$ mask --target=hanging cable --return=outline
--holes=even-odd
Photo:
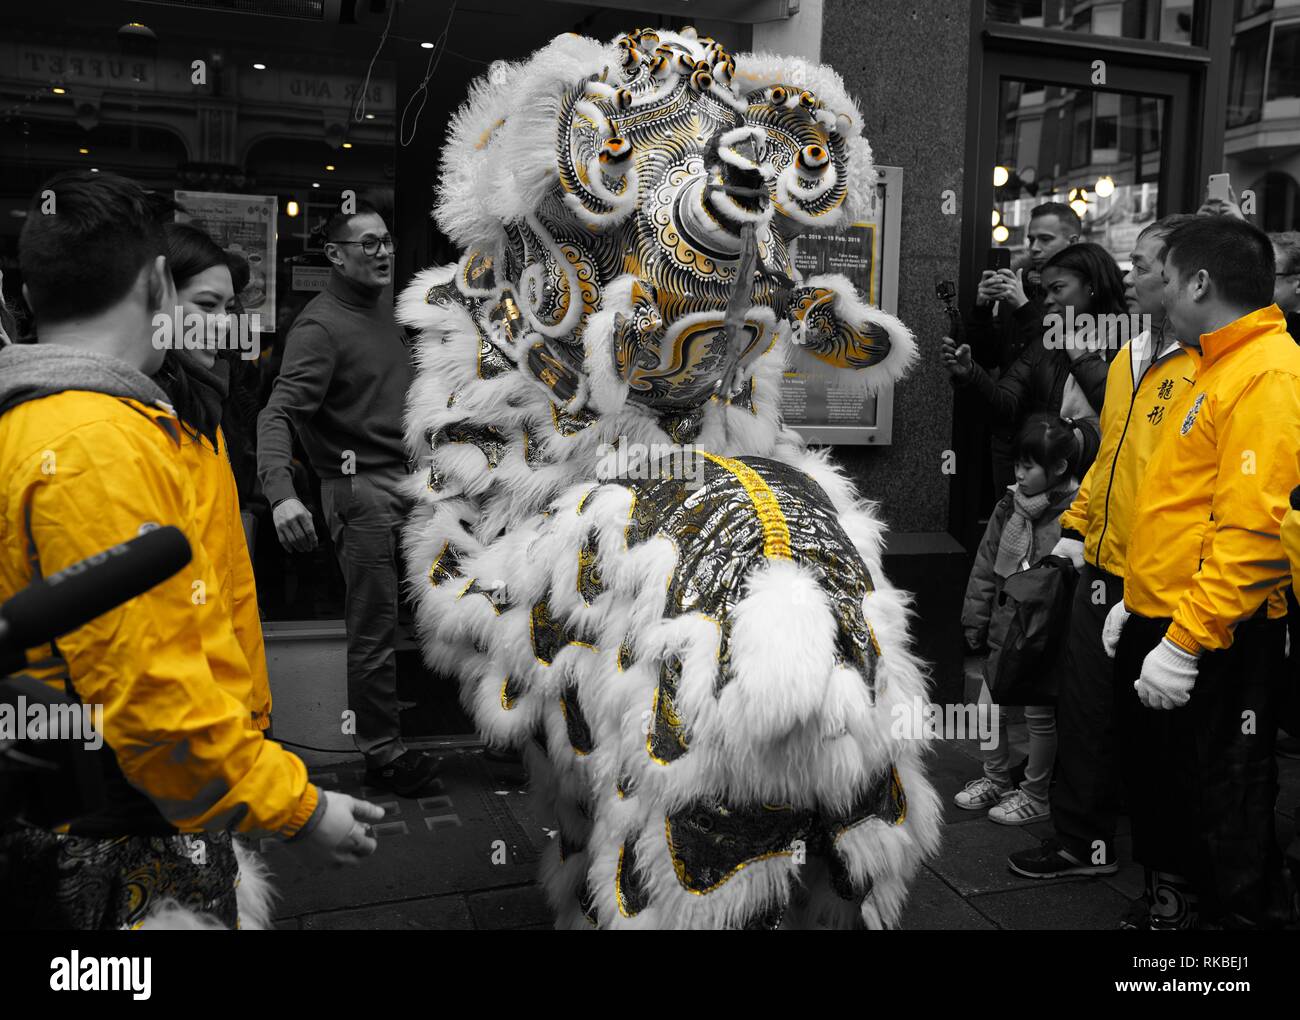
[[[458,0],[453,0],[443,31],[435,41],[426,69],[425,75],[403,109],[399,127],[399,143],[404,148],[409,146],[414,139],[420,117],[427,100],[427,86],[440,61],[448,43],[450,27],[456,10]],[[415,110],[409,136],[406,127],[407,117],[418,96],[419,104]]]
[[[386,24],[375,51],[371,59],[356,101],[353,108],[353,118],[355,123],[360,123],[364,120],[366,104],[366,98],[375,64],[388,37],[392,23],[393,15],[400,0],[391,0]]]

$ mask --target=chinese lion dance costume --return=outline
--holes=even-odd
[[[730,53],[695,31],[637,30],[610,45],[568,34],[518,64],[496,63],[449,125],[434,216],[466,253],[455,265],[424,270],[398,299],[398,320],[420,331],[417,375],[408,398],[406,440],[424,458],[410,488],[416,504],[404,536],[423,651],[430,668],[458,677],[463,702],[489,741],[521,750],[554,832],[541,876],[560,927],[893,927],[912,875],[938,842],[940,808],[922,768],[920,743],[893,736],[895,711],[925,696],[925,677],[907,639],[908,599],[881,572],[882,524],[822,453],[811,452],[779,419],[779,382],[791,344],[867,387],[896,380],[915,357],[915,341],[900,321],[868,305],[839,274],[799,279],[791,250],[798,235],[851,222],[865,210],[876,181],[858,110],[835,71],[792,58]]]

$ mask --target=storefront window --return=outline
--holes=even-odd
[[[1275,25],[1270,60],[1267,101],[1300,99],[1300,21]],[[1293,113],[1300,114],[1300,104]]]
[[[1233,41],[1227,105],[1227,124],[1229,128],[1258,121],[1261,115],[1262,100],[1270,26],[1265,25],[1236,35]]]
[[[1004,79],[1001,87],[998,149],[1000,164],[995,171],[994,241],[1017,251],[1023,249],[1030,211],[1042,202],[1059,201],[1072,205],[1082,218],[1085,238],[1104,246],[1124,265],[1138,231],[1157,215],[1164,101],[1154,97]]]
[[[306,303],[322,289],[328,274],[320,230],[346,188],[387,212],[393,232],[395,85],[392,65],[378,60],[368,74],[370,40],[359,36],[351,50],[316,53],[265,34],[263,21],[231,21],[231,35],[216,37],[159,30],[152,38],[122,34],[122,22],[107,11],[101,24],[37,25],[0,40],[5,77],[0,78],[0,258],[6,301],[23,313],[17,243],[30,198],[46,178],[68,168],[120,173],[183,203],[189,218],[248,261],[251,282],[241,296],[246,310],[259,313],[261,326],[243,377],[256,407],[264,405],[278,371],[286,333]],[[252,409],[242,420],[223,421],[244,509],[256,523],[254,558],[261,608],[268,619],[341,618],[344,588],[325,527],[317,525],[321,544],[313,555],[289,554],[280,547],[255,472],[256,414]],[[294,465],[296,489],[305,503],[319,511],[319,483],[300,449]],[[356,107],[364,79],[365,110]]]
[[[1188,44],[1193,42],[1192,33],[1199,0],[986,0],[985,10],[988,21],[1103,36]]]
[[[1262,15],[1266,20],[1234,35],[1226,119],[1224,167],[1246,215],[1266,232],[1300,230],[1300,145],[1296,141],[1295,124],[1300,115],[1300,21],[1295,20],[1296,5],[1290,3],[1273,12],[1273,4],[1245,4],[1239,16]]]

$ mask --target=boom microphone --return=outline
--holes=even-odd
[[[27,587],[0,605],[0,675],[16,671],[25,664],[24,650],[48,643],[146,591],[175,574],[192,559],[192,548],[183,533],[174,526],[157,528],[72,565]]]

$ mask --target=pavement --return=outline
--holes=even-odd
[[[440,780],[420,799],[404,799],[364,786],[361,760],[314,769],[311,778],[323,788],[360,795],[386,806],[386,820],[375,827],[380,851],[354,869],[338,870],[306,868],[280,844],[269,840],[262,847],[279,891],[278,929],[548,929],[553,919],[536,879],[537,863],[550,836],[546,826],[531,813],[522,768],[486,758],[481,744],[434,751],[441,758]],[[1116,848],[1122,863],[1116,876],[1035,881],[1017,876],[1006,867],[1006,856],[1052,835],[1050,822],[1012,828],[989,822],[982,812],[966,812],[952,805],[952,796],[981,771],[975,741],[936,740],[928,771],[946,806],[942,850],[917,876],[900,927],[913,930],[1028,929],[1104,930],[1114,928],[1130,900],[1141,894],[1142,871],[1131,859],[1127,820],[1122,818]],[[1300,796],[1300,761],[1279,758],[1278,838],[1284,848],[1294,835]],[[1012,750],[1024,754],[1024,726],[1011,724]]]

